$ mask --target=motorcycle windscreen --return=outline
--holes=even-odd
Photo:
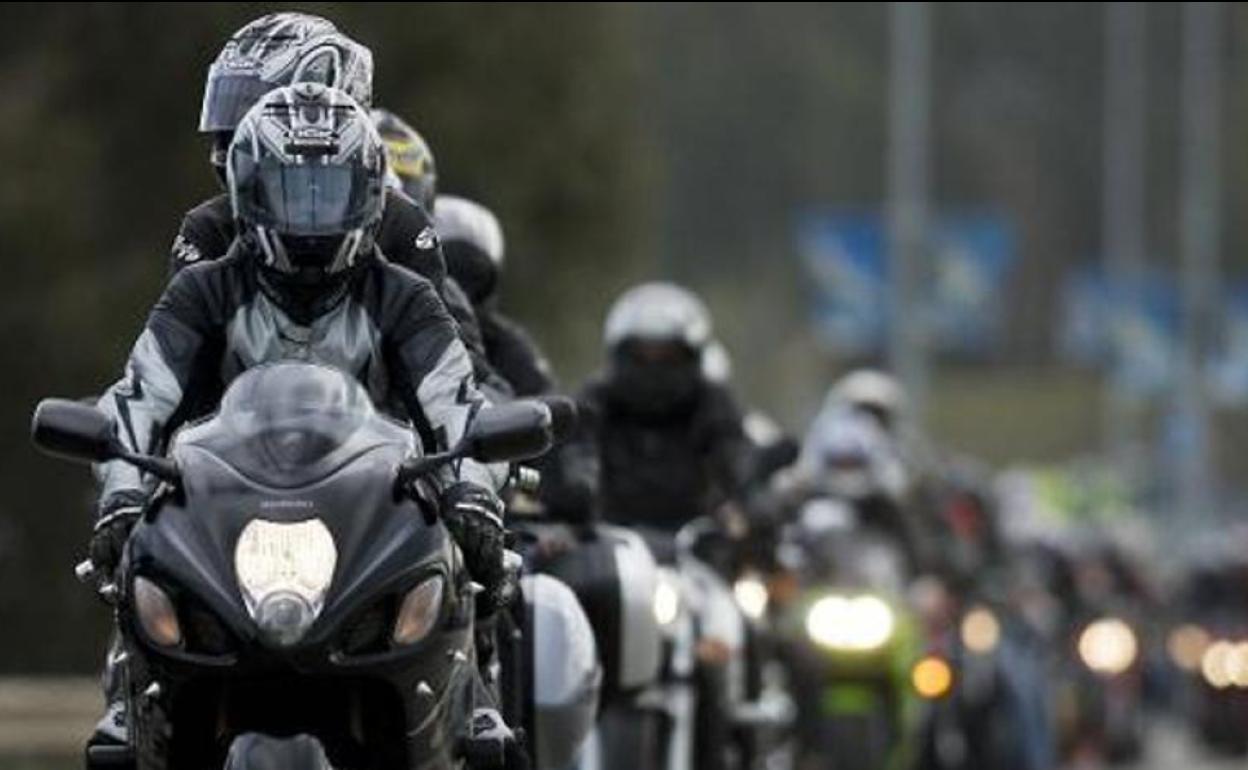
[[[411,432],[379,415],[364,388],[352,376],[331,367],[300,362],[287,362],[256,367],[238,376],[226,391],[216,416],[178,435],[178,444],[192,444],[212,452],[245,475],[268,485],[288,488],[302,485],[327,475],[349,459],[383,443],[413,444]]]

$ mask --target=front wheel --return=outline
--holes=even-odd
[[[298,735],[288,738],[278,738],[257,733],[245,733],[234,739],[227,754],[224,770],[333,770],[320,741],[311,735]]]

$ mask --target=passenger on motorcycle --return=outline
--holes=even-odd
[[[438,195],[433,209],[435,225],[441,240],[450,276],[466,293],[477,316],[488,361],[491,365],[511,386],[519,397],[551,393],[557,388],[549,362],[531,336],[517,323],[499,309],[498,291],[505,255],[505,243],[502,229],[495,215],[481,204],[458,196]]]
[[[131,353],[123,377],[102,396],[98,405],[116,421],[120,439],[132,452],[160,452],[178,426],[212,411],[228,381],[250,367],[281,360],[311,360],[352,372],[378,403],[412,424],[427,452],[454,446],[486,400],[477,389],[468,355],[430,281],[386,261],[376,240],[384,205],[384,150],[368,116],[348,93],[322,84],[302,83],[269,92],[242,118],[223,162],[239,234],[224,257],[179,270],[154,308]],[[463,551],[470,573],[486,587],[486,598],[497,600],[505,582],[502,510],[495,492],[504,481],[504,470],[464,459],[441,479],[439,490],[445,522]],[[110,570],[116,563],[128,533],[147,498],[152,480],[122,462],[98,466],[102,489],[92,555],[100,568]]]
[[[208,72],[198,131],[212,136],[211,164],[224,185],[226,153],[240,119],[258,99],[274,88],[300,82],[319,82],[342,90],[367,109],[371,103],[373,67],[371,50],[343,34],[327,19],[302,13],[286,12],[266,15],[242,27],[226,43]],[[474,314],[465,297],[445,283],[446,265],[429,214],[396,187],[387,191],[375,242],[388,259],[429,279],[448,307],[470,352],[477,379],[495,395],[509,395],[505,385],[486,365]],[[185,215],[171,249],[169,265],[171,275],[196,262],[224,257],[238,232],[229,197],[224,191],[198,205]]]

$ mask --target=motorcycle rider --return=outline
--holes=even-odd
[[[581,417],[576,447],[577,467],[551,501],[560,509],[596,508],[596,513],[609,522],[644,526],[674,532],[693,518],[716,510],[721,502],[744,499],[752,461],[751,444],[742,430],[743,415],[725,385],[707,380],[702,369],[702,354],[711,339],[711,319],[702,301],[683,287],[657,281],[636,286],[619,297],[608,314],[604,336],[607,358],[605,370],[585,384],[578,397]]]
[[[475,385],[469,357],[430,281],[390,263],[382,255],[376,239],[384,207],[384,149],[367,115],[346,92],[317,83],[301,83],[267,93],[241,120],[225,157],[226,175],[239,234],[225,257],[179,270],[154,308],[129,357],[124,376],[101,396],[99,407],[115,419],[120,440],[133,452],[160,452],[179,425],[211,411],[228,381],[247,368],[285,359],[314,360],[357,375],[379,405],[412,422],[427,452],[454,446],[486,400]],[[462,549],[469,572],[485,587],[485,601],[500,602],[505,585],[502,509],[495,492],[505,479],[501,470],[465,459],[438,480],[443,520]],[[99,568],[111,572],[147,496],[148,480],[130,465],[114,461],[97,467],[102,489],[91,555]],[[476,734],[507,730],[495,710],[487,709],[473,718]]]
[[[373,67],[371,50],[341,33],[329,20],[304,13],[286,12],[265,15],[243,26],[226,43],[208,72],[198,131],[212,137],[211,163],[219,179],[225,183],[224,157],[239,121],[259,97],[276,87],[299,82],[320,82],[343,90],[365,108],[371,104]],[[450,310],[470,353],[478,379],[496,397],[510,396],[504,382],[486,365],[475,316],[465,297],[446,284],[446,266],[429,213],[395,186],[388,190],[376,242],[386,258],[429,279]],[[228,193],[222,193],[199,204],[185,215],[170,251],[170,275],[193,263],[224,257],[237,233]]]
[[[488,362],[511,386],[518,397],[553,393],[557,387],[549,362],[531,336],[517,323],[503,314],[498,306],[498,290],[505,254],[505,243],[502,229],[494,214],[479,203],[458,196],[438,195],[433,209],[435,226],[441,240],[450,276],[465,292],[476,313]]]
[[[913,478],[898,448],[874,412],[846,404],[834,387],[822,410],[815,419],[803,443],[797,463],[778,477],[776,483],[780,505],[786,511],[794,511],[811,498],[827,496],[844,501],[855,508],[863,525],[885,533],[894,538],[905,554],[912,578],[923,570],[926,560],[924,540],[910,500]]]

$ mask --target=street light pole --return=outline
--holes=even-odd
[[[916,430],[922,425],[927,392],[926,315],[921,294],[926,270],[926,239],[928,223],[928,153],[930,52],[929,5],[924,2],[891,2],[890,7],[890,94],[888,164],[889,304],[889,365],[906,389],[913,405],[912,416]]]
[[[1213,2],[1182,4],[1181,141],[1181,196],[1180,211],[1182,328],[1180,366],[1176,401],[1178,464],[1178,515],[1185,519],[1209,515],[1213,506],[1211,432],[1206,378],[1203,373],[1215,311],[1220,304],[1217,294],[1218,253],[1220,248],[1219,138],[1220,102],[1220,3]]]
[[[1145,103],[1146,64],[1145,51],[1146,18],[1144,5],[1136,2],[1106,2],[1105,7],[1105,96],[1103,102],[1103,255],[1109,284],[1120,300],[1135,300],[1145,256],[1145,178],[1146,136]],[[1104,432],[1106,450],[1114,468],[1120,473],[1130,473],[1132,447],[1138,440],[1135,409],[1115,373],[1105,377],[1104,392],[1105,413]],[[1115,335],[1113,364],[1118,364],[1116,331]],[[1110,330],[1117,330],[1120,322],[1115,317]],[[1115,305],[1115,315],[1126,309]]]

